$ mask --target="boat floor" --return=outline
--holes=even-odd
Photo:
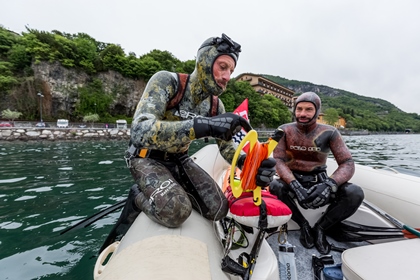
[[[312,254],[318,257],[322,255],[315,248],[309,249],[304,248],[300,243],[299,239],[300,235],[300,230],[289,230],[287,239],[289,243],[296,247],[294,249],[295,255],[295,259],[297,271],[297,279],[302,280],[310,280],[314,279],[314,274],[312,268]],[[334,240],[327,236],[328,241],[333,244],[337,247],[347,249],[372,244],[367,242],[338,242]],[[268,243],[275,253],[278,259],[279,246],[278,238],[278,234],[273,234],[267,238]],[[333,266],[342,263],[341,256],[342,252],[331,250],[330,254],[334,260],[334,264],[325,266]],[[280,268],[280,261],[278,264]]]

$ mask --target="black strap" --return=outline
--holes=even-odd
[[[186,90],[186,86],[189,80],[190,75],[181,73],[177,73],[178,81],[178,88],[177,92],[169,101],[167,105],[167,110],[173,109],[174,108],[178,106],[184,95]]]
[[[211,117],[217,116],[218,110],[219,100],[218,96],[216,96],[212,95],[210,101],[210,111],[209,113]]]
[[[175,95],[168,102],[166,110],[169,110],[178,107],[178,106],[182,99],[184,95],[186,90],[186,86],[189,80],[190,76],[190,75],[182,73],[177,73],[178,81],[178,89]],[[210,104],[209,115],[213,117],[213,116],[217,116],[219,103],[219,99],[218,96],[216,96],[212,95],[210,99]]]
[[[294,172],[293,173],[293,174],[298,181],[303,184],[308,183],[320,183],[326,180],[328,177],[327,173],[324,170],[323,172],[310,174],[301,174]]]
[[[267,209],[266,204],[264,200],[261,200],[261,203],[259,207],[260,209],[260,213],[258,225],[259,229],[267,229],[268,225],[267,214]]]

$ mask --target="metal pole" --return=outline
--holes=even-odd
[[[43,122],[42,117],[42,99],[44,96],[40,93],[36,94],[40,97],[40,121]]]

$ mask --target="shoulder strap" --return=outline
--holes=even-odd
[[[182,99],[185,93],[186,87],[187,82],[188,84],[189,77],[190,75],[182,73],[177,73],[179,83],[177,92],[169,101],[167,106],[167,110],[169,110],[175,108],[179,103]],[[216,116],[218,111],[219,99],[217,96],[213,96],[210,100],[210,113],[209,111],[210,116]]]
[[[218,110],[219,100],[218,96],[214,96],[214,94],[210,100],[210,112],[209,112],[212,117],[217,115]]]
[[[186,87],[186,85],[189,79],[189,75],[187,74],[181,73],[177,73],[178,79],[178,88],[177,92],[169,101],[167,106],[167,110],[169,110],[175,108],[179,103],[182,99],[185,93]]]

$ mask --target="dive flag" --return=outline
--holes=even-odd
[[[244,118],[249,121],[248,114],[248,99],[246,98],[234,111],[233,113],[238,115]],[[238,146],[247,133],[243,128],[241,131],[234,135],[232,139],[237,146]],[[243,148],[242,150],[247,153],[248,153],[249,149],[249,143],[247,143]]]

